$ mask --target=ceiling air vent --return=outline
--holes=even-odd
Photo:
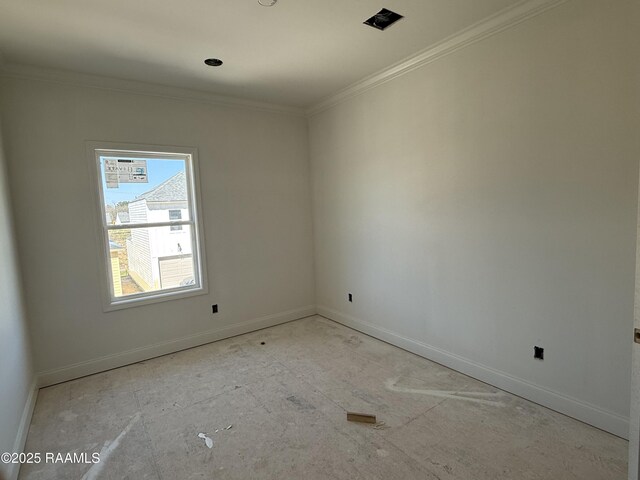
[[[364,24],[368,25],[372,27],[380,30],[384,30],[399,20],[403,18],[403,16],[387,9],[383,8],[382,10],[365,21]]]

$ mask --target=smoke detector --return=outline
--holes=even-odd
[[[372,27],[378,29],[382,31],[384,30],[404,17],[401,15],[385,8],[382,9],[382,10],[368,19],[363,23]]]

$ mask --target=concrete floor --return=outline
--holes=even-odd
[[[626,479],[628,442],[320,317],[311,317],[40,390],[26,446],[27,452],[101,452],[100,464],[53,464],[23,465],[20,479],[306,479],[473,479],[540,479],[585,480]],[[345,410],[376,414],[384,424],[376,426],[346,422]],[[215,442],[211,450],[197,434],[205,433]]]

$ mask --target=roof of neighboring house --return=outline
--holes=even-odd
[[[130,221],[129,212],[122,211],[117,213],[117,217],[121,223],[129,223]]]
[[[140,195],[135,200],[139,200],[144,199],[148,202],[162,202],[183,201],[187,201],[186,181],[185,172],[179,172],[179,173],[160,184],[151,190]]]

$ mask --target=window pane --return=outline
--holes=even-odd
[[[185,225],[180,231],[174,231],[171,227],[135,228],[108,231],[109,239],[111,280],[115,297],[120,297],[182,287],[191,288],[198,285],[198,281],[195,277],[194,259],[192,249],[191,226]]]
[[[186,162],[183,158],[163,159],[102,155],[100,159],[100,167],[107,225],[133,223],[152,223],[165,222],[176,219],[170,217],[171,213],[180,215],[179,219],[190,220],[186,174]]]

